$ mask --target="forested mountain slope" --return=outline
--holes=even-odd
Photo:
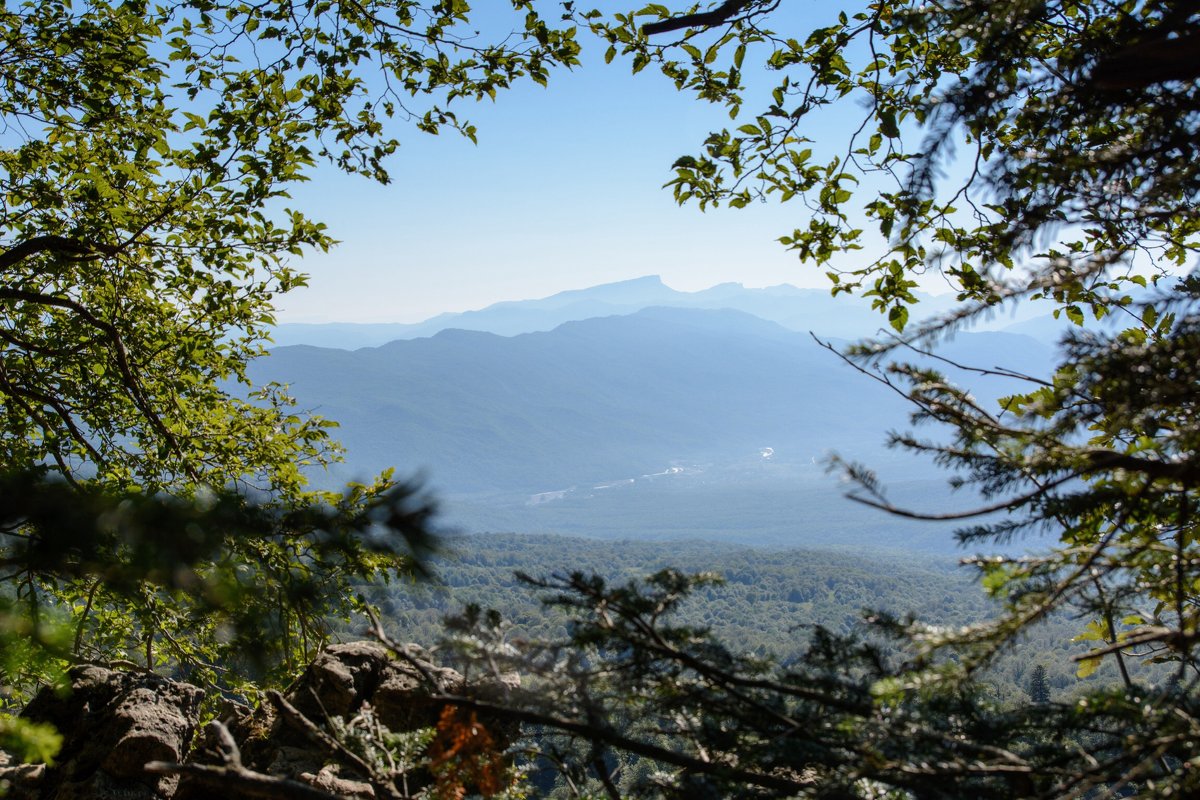
[[[734,310],[651,308],[632,314],[565,323],[552,331],[507,337],[460,330],[353,351],[308,347],[280,347],[250,367],[254,380],[287,382],[302,405],[341,423],[337,435],[347,448],[347,463],[320,479],[360,478],[393,465],[403,475],[420,471],[445,502],[447,522],[473,530],[549,531],[609,536],[724,536],[816,546],[835,542],[912,548],[917,527],[844,502],[823,466],[832,450],[875,466],[921,501],[945,500],[944,481],[926,464],[884,450],[884,430],[906,427],[908,408],[892,391],[851,368],[809,336]],[[942,351],[960,363],[1015,368],[1036,374],[1045,369],[1050,350],[1029,337],[1000,333],[962,334]],[[983,402],[1017,389],[1015,380],[976,384]],[[945,528],[925,528],[928,546],[954,547]]]
[[[759,456],[762,449],[772,447],[774,462],[811,463],[831,448],[877,454],[881,431],[904,423],[905,408],[891,393],[851,369],[809,337],[740,312],[652,308],[630,315],[567,323],[549,332],[507,337],[457,330],[353,352],[309,347],[280,347],[251,367],[254,380],[289,383],[302,405],[340,422],[350,470],[362,475],[388,466],[426,470],[435,485],[449,491],[517,490],[537,493],[655,473],[670,468]],[[1046,351],[1031,339],[1003,334],[978,334],[960,337],[959,356],[1036,370]]]

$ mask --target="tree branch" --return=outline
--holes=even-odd
[[[323,731],[284,698],[280,692],[270,689],[266,694],[268,698],[285,719],[315,743],[326,748],[332,754],[336,754],[350,763],[375,785],[377,790],[385,790],[383,782],[368,763],[347,748],[335,738]]]
[[[1084,452],[1090,464],[1088,468],[1082,472],[1086,474],[1096,471],[1118,469],[1142,474],[1152,479],[1162,479],[1189,483],[1196,478],[1200,468],[1197,463],[1191,460],[1168,462],[1146,459],[1114,451],[1102,449],[1094,449]]]
[[[217,766],[198,764],[183,764],[155,761],[144,765],[145,772],[162,775],[171,774],[188,775],[208,785],[228,790],[236,788],[239,794],[271,800],[344,800],[339,795],[331,794],[311,785],[297,781],[256,772],[239,765]]]
[[[47,252],[69,256],[76,260],[84,260],[117,253],[120,249],[116,246],[82,242],[65,237],[53,235],[42,235],[24,241],[14,246],[0,255],[0,270],[6,270],[34,255]]]
[[[465,708],[520,722],[545,726],[582,737],[592,742],[601,741],[618,749],[697,773],[712,775],[722,779],[784,792],[790,794],[796,794],[812,786],[812,782],[756,772],[717,762],[707,761],[623,735],[607,727],[596,726],[543,713],[486,702],[463,696],[442,695],[432,698]]]
[[[686,28],[710,28],[727,22],[751,4],[754,0],[726,0],[718,7],[710,11],[684,15],[646,24],[642,27],[642,31],[647,37],[662,33],[670,32]]]
[[[1095,87],[1102,90],[1145,89],[1158,84],[1174,81],[1192,81],[1200,76],[1200,32],[1190,32],[1176,37],[1168,38],[1168,32],[1126,47],[1100,62],[1092,73],[1091,80]]]
[[[936,514],[917,512],[895,506],[887,502],[875,500],[857,494],[849,493],[844,496],[855,502],[905,518],[926,521],[953,521],[970,519],[1006,510],[1014,509],[1045,494],[1050,490],[1080,476],[1075,473],[1070,473],[1028,493],[1003,500],[994,504],[961,511]]]
[[[82,304],[72,299],[14,288],[0,288],[0,300],[12,300],[65,309],[73,312],[86,322],[104,333],[111,345],[118,369],[135,405],[151,425],[164,439],[172,450],[179,451],[177,439],[167,428],[153,407],[133,369],[120,331],[112,324],[98,317]],[[0,262],[13,251],[13,249],[0,256]]]

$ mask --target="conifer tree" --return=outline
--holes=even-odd
[[[1049,703],[1051,699],[1050,689],[1047,680],[1045,667],[1041,664],[1036,664],[1031,671],[1027,692],[1032,703],[1036,705],[1045,705]]]
[[[797,226],[780,239],[807,263],[824,265],[836,293],[862,293],[885,315],[893,332],[844,352],[848,362],[909,400],[926,434],[896,432],[890,442],[950,469],[952,485],[981,499],[964,511],[911,508],[894,501],[867,466],[839,461],[858,501],[907,517],[961,521],[960,541],[974,551],[1000,545],[1003,553],[970,560],[1002,612],[987,624],[950,630],[874,614],[875,635],[860,638],[815,631],[807,655],[785,666],[732,653],[701,630],[672,624],[671,611],[687,593],[713,578],[668,572],[621,587],[570,570],[533,581],[574,616],[569,636],[517,661],[551,685],[514,714],[562,734],[605,787],[608,750],[638,753],[663,767],[636,790],[673,796],[968,797],[1189,796],[1200,792],[1191,764],[1198,757],[1196,512],[1200,494],[1200,280],[1192,271],[1200,241],[1200,166],[1191,147],[1200,132],[1200,7],[1194,3],[1091,0],[878,2],[799,21],[771,0],[733,0],[684,9],[654,3],[632,14],[584,13],[582,18],[638,71],[654,66],[681,89],[728,107],[736,121],[675,162],[674,192],[680,203],[735,206],[776,199],[797,209]],[[1078,703],[1003,707],[992,700],[977,676],[1023,631],[1056,613],[1080,616],[1078,675],[1085,679],[1106,659],[1116,663],[1120,684],[1088,686]],[[1037,303],[1076,327],[1063,336],[1057,368],[1049,375],[1017,375],[1000,364],[962,365],[938,357],[936,344],[977,319],[1019,303]],[[939,275],[958,295],[957,311],[914,329],[908,314],[921,275]],[[987,408],[950,370],[974,383],[997,375],[1026,382],[1027,389]],[[742,73],[752,58],[779,74],[769,100],[749,111]],[[830,106],[858,116],[849,141],[823,150],[821,113]],[[1140,661],[1170,665],[1176,678],[1153,686],[1138,678]],[[474,617],[464,642],[488,641],[489,623]],[[903,655],[878,643],[891,636]],[[492,663],[510,663],[500,647]]]

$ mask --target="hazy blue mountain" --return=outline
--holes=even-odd
[[[1043,342],[1056,343],[1072,333],[1081,333],[1082,329],[1068,320],[1064,314],[1057,319],[1051,314],[1044,314],[1007,326],[1003,330],[1035,338]],[[1109,316],[1099,321],[1089,320],[1087,330],[1090,334],[1100,331],[1116,332],[1132,321],[1128,317],[1118,313]]]
[[[653,307],[631,314],[564,323],[551,331],[511,336],[453,329],[428,337],[350,351],[304,346],[280,347],[251,366],[252,378],[290,383],[302,406],[341,422],[338,438],[348,447],[348,462],[327,480],[361,477],[393,465],[403,474],[421,470],[447,502],[449,520],[475,530],[557,531],[613,536],[737,535],[745,541],[789,541],[798,530],[821,532],[820,545],[865,531],[909,530],[866,510],[843,502],[819,462],[831,448],[869,462],[905,484],[930,476],[880,448],[886,429],[905,427],[906,406],[893,392],[860,374],[805,335],[739,311]],[[1025,336],[991,333],[959,335],[946,352],[964,363],[1044,371],[1050,352]],[[981,398],[1013,391],[1011,380],[977,390]],[[914,494],[928,501],[931,484],[922,483]],[[945,548],[944,528],[936,539]]]
[[[813,331],[823,336],[854,339],[869,335],[887,323],[879,313],[871,310],[868,301],[846,296],[832,297],[827,289],[801,289],[787,284],[764,288],[747,288],[737,283],[724,283],[699,292],[680,292],[665,285],[657,275],[560,293],[546,298],[498,303],[481,310],[441,314],[423,322],[410,324],[360,324],[346,323],[312,324],[285,323],[277,326],[272,336],[279,347],[300,344],[348,349],[381,345],[394,340],[428,337],[447,329],[478,330],[506,336],[551,330],[566,322],[613,315],[627,315],[652,306],[739,310],[779,324],[794,331]],[[950,298],[923,295],[913,312],[916,317],[934,316],[951,308]]]
[[[653,308],[633,314],[566,323],[551,331],[509,337],[452,328],[429,338],[402,340],[353,352],[304,346],[279,348],[252,368],[255,379],[288,381],[303,404],[343,423],[339,436],[350,450],[352,466],[369,471],[396,464],[428,469],[436,483],[452,491],[514,490],[549,491],[582,482],[597,482],[657,471],[678,462],[700,461],[731,453],[757,454],[759,447],[774,447],[779,456],[809,461],[833,441],[847,442],[878,435],[865,424],[889,399],[803,335],[740,312]]]
[[[272,330],[274,346],[310,345],[351,350],[366,347],[372,347],[398,339],[411,338],[409,331],[417,325],[398,323],[281,323]]]

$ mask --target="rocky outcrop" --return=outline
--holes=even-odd
[[[358,642],[331,646],[317,657],[286,695],[299,711],[314,719],[330,716],[349,717],[358,712],[364,704],[370,704],[378,720],[392,730],[410,730],[435,724],[441,704],[427,701],[431,694],[461,694],[465,687],[463,676],[454,669],[434,665],[425,650],[409,645],[405,652],[412,660],[393,658],[383,646],[374,642]]]
[[[10,796],[78,800],[88,799],[154,800],[173,795],[178,777],[149,775],[142,767],[151,760],[180,761],[187,753],[197,724],[204,691],[194,686],[146,673],[125,673],[91,665],[72,669],[69,692],[60,693],[46,688],[21,713],[26,719],[53,724],[65,738],[55,766],[32,773],[28,768],[10,768]]]
[[[9,782],[8,798],[51,800],[195,800],[217,796],[230,800],[271,797],[272,785],[292,787],[278,796],[300,796],[306,786],[332,797],[373,798],[377,794],[362,764],[321,737],[365,720],[396,733],[435,726],[444,706],[439,695],[497,696],[517,685],[516,677],[471,683],[455,670],[434,664],[426,652],[409,645],[400,659],[379,643],[361,642],[331,646],[319,655],[287,692],[255,709],[227,701],[216,725],[196,733],[203,692],[195,686],[143,673],[124,673],[89,665],[71,671],[71,689],[65,695],[44,689],[21,714],[31,720],[52,723],[64,736],[64,747],[53,767],[6,766],[0,759],[0,780]],[[497,743],[511,741],[517,730],[497,720],[481,720]],[[150,762],[161,762],[154,773],[145,768]],[[181,772],[164,767],[171,764],[183,764]],[[412,775],[413,785],[428,777]]]

